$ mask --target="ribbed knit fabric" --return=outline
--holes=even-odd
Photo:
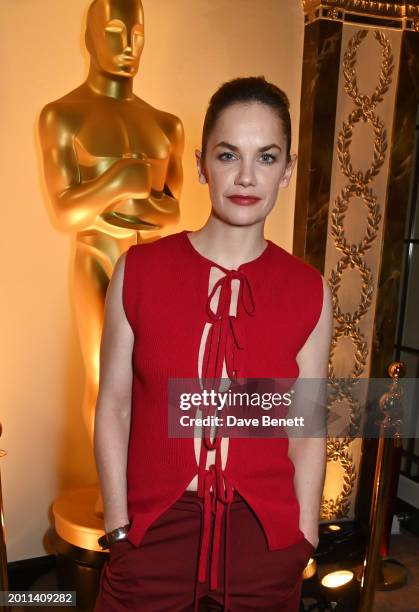
[[[198,495],[207,499],[205,520],[208,529],[210,491],[218,491],[218,504],[212,506],[218,530],[224,506],[228,509],[234,487],[255,512],[264,530],[269,551],[289,546],[304,538],[299,526],[299,505],[293,486],[294,466],[288,455],[288,438],[230,438],[227,463],[222,471],[219,447],[211,470],[205,470],[206,449],[218,447],[220,442],[201,444],[200,470],[196,462],[193,438],[168,438],[168,378],[197,378],[197,357],[205,322],[213,323],[205,350],[203,370],[205,376],[220,376],[223,357],[229,374],[243,378],[297,378],[299,371],[295,358],[319,320],[323,301],[322,279],[318,272],[269,240],[261,255],[235,270],[228,270],[201,255],[192,244],[185,230],[150,243],[131,246],[126,256],[123,296],[125,313],[134,333],[132,411],[127,467],[128,513],[132,525],[127,538],[133,545],[138,546],[149,526],[180,497],[198,471]],[[209,307],[208,280],[213,265],[223,270],[224,275],[217,284],[220,289],[218,306],[215,312]],[[236,317],[228,313],[231,281],[235,278],[240,281]],[[218,548],[216,544],[212,561],[215,586]],[[201,553],[199,574],[206,572],[206,560]],[[208,548],[205,533],[200,547]]]

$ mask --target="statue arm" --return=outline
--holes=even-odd
[[[47,188],[53,206],[54,218],[57,228],[63,231],[80,231],[92,225],[100,214],[110,206],[128,198],[145,198],[150,195],[151,185],[151,166],[147,161],[140,159],[120,159],[94,179],[82,182],[81,175],[74,144],[74,132],[69,129],[66,121],[54,106],[48,105],[42,111],[38,125]]]
[[[182,158],[184,147],[184,131],[182,123],[177,117],[174,117],[170,132],[168,135],[172,145],[165,185],[165,190],[168,189],[168,195],[172,195],[175,199],[179,200],[182,186],[183,177]]]

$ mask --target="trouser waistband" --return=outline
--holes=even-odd
[[[185,490],[181,496],[176,500],[175,504],[180,503],[191,504],[202,504],[202,499],[198,496],[198,492],[190,490]],[[243,497],[235,490],[233,492],[233,498],[231,503],[235,505],[240,504],[244,504],[246,503]]]

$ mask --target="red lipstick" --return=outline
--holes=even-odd
[[[228,196],[229,200],[238,205],[244,206],[256,204],[261,198],[254,196],[247,196],[235,194]]]

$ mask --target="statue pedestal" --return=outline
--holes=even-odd
[[[98,593],[101,571],[109,553],[101,550],[96,540],[103,534],[103,519],[96,514],[95,507],[99,495],[97,486],[66,491],[54,501],[52,508],[55,525],[50,529],[48,536],[57,556],[57,581],[58,589],[62,591],[77,591],[77,610],[82,610],[88,612],[92,611]]]
[[[98,487],[84,487],[86,488],[73,489],[65,492],[53,502],[52,511],[54,516],[55,528],[57,533],[61,538],[74,546],[93,551],[101,552],[101,548],[97,542],[98,538],[104,533],[103,526],[103,518],[99,516],[95,509],[99,494]]]

